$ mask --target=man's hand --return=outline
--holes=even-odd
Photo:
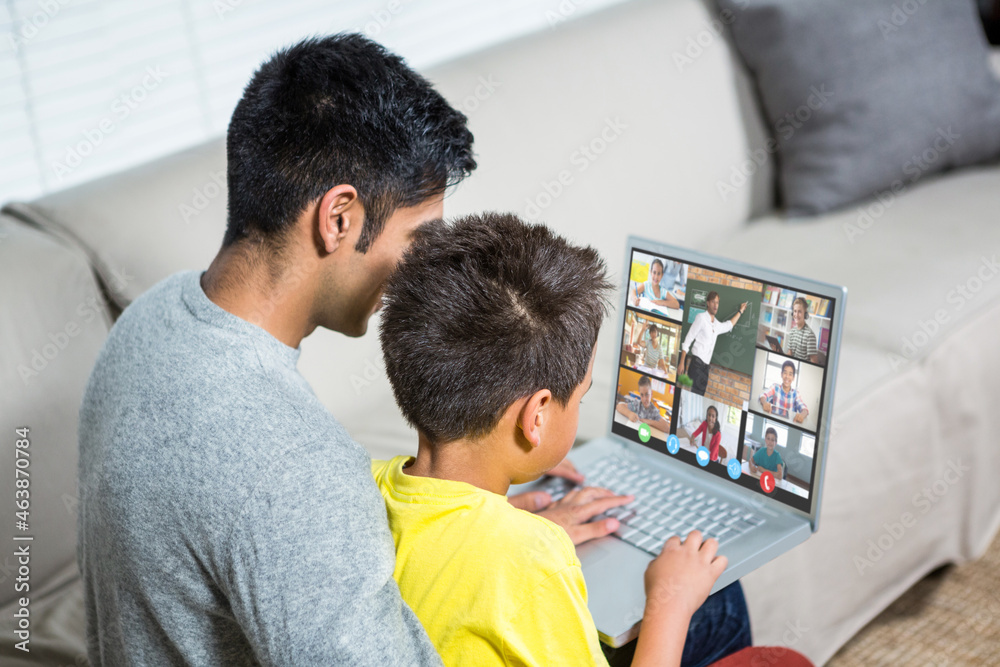
[[[800,424],[804,421],[806,417],[806,413],[802,412],[798,412],[793,419],[794,422]]]
[[[770,402],[765,401],[761,401],[761,405],[764,412],[767,413],[771,413],[772,409]]]
[[[572,490],[558,502],[552,504],[549,494],[542,492],[534,492],[511,497],[508,501],[516,507],[536,513],[565,529],[574,544],[578,544],[607,535],[618,529],[620,524],[616,519],[610,518],[592,522],[594,517],[612,508],[634,501],[634,496],[618,496],[609,490],[593,487],[586,487]]]

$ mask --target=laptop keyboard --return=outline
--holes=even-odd
[[[714,537],[723,545],[741,535],[763,524],[763,518],[744,507],[721,501],[671,478],[645,469],[634,463],[614,456],[599,460],[587,476],[586,485],[606,488],[620,495],[635,495],[633,503],[611,509],[599,518],[614,517],[622,524],[613,535],[653,555],[658,555],[667,539],[674,535],[684,537],[692,530],[699,529],[705,538]],[[554,501],[561,499],[574,487],[573,483],[561,478],[553,478],[543,485],[542,489],[550,493]]]

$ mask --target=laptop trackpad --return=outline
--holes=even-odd
[[[614,637],[625,633],[642,618],[645,605],[644,572],[652,556],[613,537],[607,537],[580,546],[577,550],[588,589],[588,605],[598,630],[603,635]]]

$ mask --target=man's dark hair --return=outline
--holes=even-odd
[[[707,296],[706,299],[706,304],[717,298],[719,298],[719,294],[715,291],[710,291]]]
[[[650,326],[648,330],[651,337],[655,335],[659,335],[659,328],[654,324]]]
[[[765,439],[768,434],[773,435],[774,435],[776,441],[777,439],[777,430],[772,427],[768,427],[765,432]]]
[[[511,214],[489,213],[461,218],[450,226],[430,223],[422,228],[385,287],[380,336],[388,377],[405,418],[435,444],[488,434],[513,402],[547,388],[558,403],[564,406],[585,377],[612,287],[607,278],[605,264],[594,248],[574,246],[542,225],[530,225]]]
[[[228,225],[223,243],[225,247],[247,237],[279,244],[302,211],[339,183],[355,186],[366,215],[356,249],[365,252],[395,209],[420,204],[465,177],[476,167],[472,151],[473,138],[464,115],[450,106],[428,81],[409,68],[404,60],[359,34],[342,34],[307,39],[277,52],[254,73],[232,115],[227,136],[228,189]]]
[[[793,371],[793,375],[795,374],[796,370],[795,364],[791,361],[786,360],[782,365],[782,374],[786,367],[790,367]]]
[[[645,386],[651,386],[651,381],[649,377],[645,376],[641,376],[638,381],[638,386],[640,389]]]

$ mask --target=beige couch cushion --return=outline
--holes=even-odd
[[[45,233],[0,214],[0,310],[4,315],[0,320],[0,387],[0,454],[3,472],[0,476],[0,498],[5,499],[2,541],[6,545],[0,557],[0,607],[19,595],[12,584],[18,565],[13,555],[12,535],[31,535],[30,585],[35,593],[56,570],[75,561],[77,426],[78,411],[87,379],[109,327],[95,279],[82,253]],[[15,531],[12,502],[15,497],[14,463],[15,428],[29,426],[29,532]]]
[[[712,248],[721,254],[848,286],[849,294],[819,532],[804,544],[744,578],[757,644],[792,644],[819,664],[931,568],[947,562],[961,562],[981,554],[1000,525],[1000,487],[994,481],[1000,462],[992,416],[1000,399],[1000,361],[995,336],[1000,322],[1000,226],[995,223],[1000,204],[1000,166],[954,173],[916,186],[901,196],[797,226],[773,217],[756,221],[740,232],[718,239]],[[790,627],[809,628],[802,634],[788,631]]]
[[[225,141],[218,139],[141,166],[43,197],[30,204],[8,205],[8,211],[76,242],[90,254],[90,259],[115,303],[123,307],[164,277],[179,270],[206,268],[221,244],[226,218]]]

